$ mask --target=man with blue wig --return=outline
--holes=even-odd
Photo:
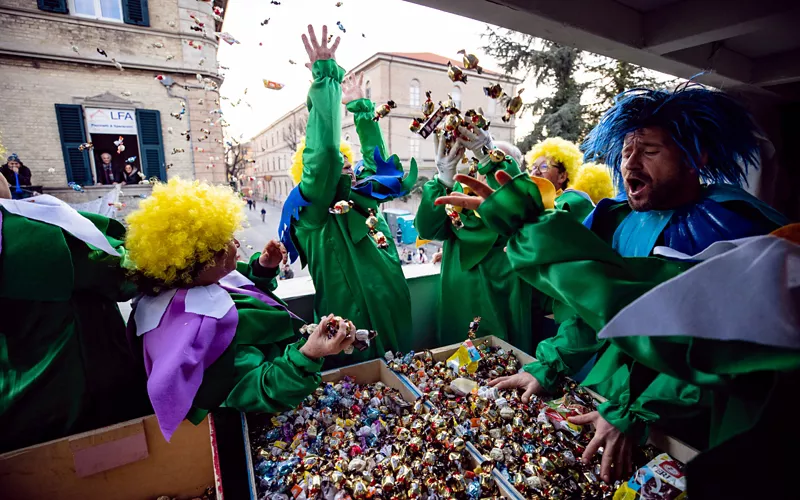
[[[536,356],[542,360],[526,366],[520,373],[492,381],[499,388],[523,387],[526,396],[554,388],[560,376],[574,375],[596,356],[596,363],[583,383],[608,398],[595,412],[570,419],[575,424],[594,424],[596,434],[582,458],[587,461],[603,446],[601,477],[607,482],[631,472],[630,446],[646,437],[651,425],[657,423],[673,428],[705,409],[708,393],[691,384],[641,364],[597,334],[620,310],[650,289],[692,267],[694,262],[671,260],[661,256],[674,251],[694,256],[715,242],[769,233],[787,222],[783,216],[740,188],[748,169],[759,166],[761,133],[750,114],[730,96],[689,82],[672,91],[636,89],[621,94],[583,144],[586,159],[609,164],[622,188],[618,198],[602,200],[582,225],[564,212],[545,210],[539,190],[525,174],[512,178],[499,172],[497,190],[464,176],[457,178],[474,189],[480,197],[447,196],[436,201],[476,209],[488,227],[510,238],[506,251],[514,269],[533,286],[574,312],[573,319],[562,324],[556,337],[540,344]]]

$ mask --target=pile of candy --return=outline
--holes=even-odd
[[[338,382],[323,384],[297,408],[277,416],[249,415],[248,419],[258,493],[259,497],[280,500],[322,498],[329,500],[341,500],[373,498],[421,499],[452,498],[475,500],[498,495],[497,486],[491,475],[492,463],[474,466],[464,440],[456,434],[452,421],[441,415],[428,412],[421,400],[407,403],[398,392],[381,383],[360,385],[346,378]]]
[[[620,482],[610,485],[600,480],[600,456],[596,456],[588,465],[578,461],[592,437],[592,432],[567,421],[567,417],[592,412],[595,408],[594,399],[574,382],[567,381],[562,385],[560,398],[551,400],[535,397],[525,404],[515,391],[500,391],[485,384],[491,379],[518,371],[520,364],[514,354],[483,341],[475,347],[467,340],[466,344],[481,354],[472,371],[468,370],[469,360],[463,359],[455,364],[456,355],[445,361],[436,361],[428,350],[417,357],[412,353],[395,357],[389,361],[390,368],[405,375],[423,393],[423,398],[431,402],[440,416],[457,424],[456,431],[462,438],[473,443],[481,454],[492,461],[496,468],[517,490],[528,498],[545,499],[579,498],[592,499],[611,499]],[[654,457],[656,451],[647,447],[636,451],[634,462],[638,467]]]

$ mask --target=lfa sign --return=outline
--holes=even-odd
[[[85,113],[88,125],[88,133],[93,134],[133,135],[137,134],[135,111],[131,110],[126,110],[102,108],[85,108]]]

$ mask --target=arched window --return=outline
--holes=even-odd
[[[371,83],[370,81],[367,81],[365,85],[365,96],[367,99],[371,99],[372,98]]]
[[[456,108],[461,108],[461,102],[462,98],[461,89],[457,86],[455,86],[451,92],[451,96],[454,104]]]
[[[413,79],[410,83],[409,90],[409,102],[410,106],[420,106],[420,83],[417,79]]]

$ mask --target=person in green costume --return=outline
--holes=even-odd
[[[528,152],[526,156],[532,175],[549,180],[556,189],[555,208],[571,212],[581,223],[592,211],[596,203],[602,199],[613,196],[614,192],[610,174],[602,166],[590,165],[585,171],[590,174],[584,178],[583,154],[576,144],[558,137],[552,137],[539,142]],[[590,192],[585,192],[581,187]]]
[[[389,227],[380,212],[380,203],[408,192],[415,182],[417,175],[416,161],[412,158],[408,175],[403,178],[403,169],[396,155],[388,156],[372,101],[364,98],[359,79],[351,78],[342,86],[344,70],[334,61],[338,40],[328,48],[326,26],[319,42],[310,26],[309,37],[303,36],[314,80],[308,94],[309,115],[302,158],[302,177],[284,204],[279,230],[281,238],[293,262],[299,255],[303,266],[308,265],[315,285],[315,316],[320,317],[324,312],[333,310],[364,328],[376,331],[378,335],[370,349],[344,358],[326,360],[326,366],[362,361],[381,356],[387,351],[409,351],[413,345],[410,297],[397,250],[393,243]],[[341,119],[340,102],[353,114],[361,145],[362,161],[351,167],[340,154]]]
[[[643,366],[595,334],[622,308],[648,290],[690,268],[692,263],[668,261],[658,256],[662,248],[694,255],[717,241],[764,234],[786,223],[786,218],[736,186],[745,178],[747,166],[757,166],[761,135],[748,112],[729,96],[690,83],[673,91],[637,89],[623,94],[590,134],[585,145],[588,158],[599,156],[620,175],[625,192],[616,198],[602,201],[582,225],[563,211],[544,211],[539,189],[525,176],[498,175],[501,188],[496,191],[470,178],[463,178],[481,197],[449,196],[436,203],[453,203],[477,210],[488,227],[509,237],[508,254],[512,267],[530,284],[576,314],[574,325],[563,324],[547,349],[537,349],[537,360],[518,374],[492,382],[498,388],[524,387],[526,396],[552,388],[559,375],[573,375],[596,354],[598,361],[584,382],[609,399],[595,412],[572,419],[573,423],[595,425],[596,433],[583,458],[587,459],[603,445],[602,477],[609,481],[630,467],[630,445],[644,437],[651,424],[677,422],[701,410],[709,395],[695,385]],[[699,117],[695,124],[685,117]]]
[[[125,243],[135,268],[133,279],[142,293],[136,302],[128,326],[130,339],[141,357],[147,376],[147,390],[163,434],[168,441],[184,418],[197,425],[213,409],[225,407],[247,412],[280,412],[296,406],[318,386],[324,356],[337,354],[353,344],[356,332],[352,323],[326,315],[306,340],[298,335],[304,324],[273,293],[283,252],[278,241],[269,242],[262,253],[255,253],[248,263],[237,262],[238,243],[233,236],[244,218],[242,202],[230,188],[171,178],[168,184],[155,185],[151,196],[142,202],[139,209],[128,216],[129,230]]]
[[[481,335],[493,335],[506,340],[525,352],[533,352],[535,345],[535,326],[542,314],[535,306],[532,288],[512,271],[504,250],[507,239],[486,228],[480,217],[471,210],[452,211],[447,207],[434,205],[435,199],[453,192],[463,193],[463,186],[453,179],[466,148],[471,150],[478,163],[478,175],[485,176],[488,183],[496,187],[494,173],[501,170],[517,176],[520,172],[518,161],[498,148],[500,161],[493,161],[488,151],[497,149],[489,132],[477,128],[471,131],[461,127],[456,142],[448,149],[446,140],[438,134],[434,135],[437,175],[424,185],[422,198],[414,222],[420,238],[443,242],[439,302],[437,312],[437,345],[445,345],[463,342],[467,337],[467,330],[474,317],[481,316]]]
[[[3,178],[0,191],[0,318],[0,452],[21,448],[146,415],[152,411],[147,400],[144,377],[137,371],[125,338],[125,324],[116,303],[128,300],[136,293],[127,281],[121,263],[126,253],[121,245],[126,231],[118,221],[95,214],[78,212],[59,200],[48,195],[37,196],[23,201],[12,201]]]

